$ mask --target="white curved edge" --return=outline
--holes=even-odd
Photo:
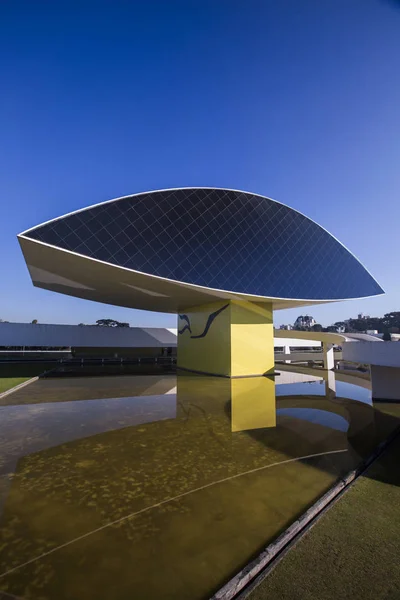
[[[198,289],[203,292],[216,292],[224,294],[231,294],[237,297],[242,297],[251,298],[255,301],[261,301],[264,299],[267,301],[286,301],[297,303],[322,304],[332,302],[340,302],[352,300],[360,300],[383,295],[384,293],[371,296],[366,296],[354,298],[334,299],[303,299],[283,298],[268,296],[260,296],[215,288],[204,287],[199,285],[171,279],[139,271],[111,263],[72,251],[37,240],[27,237],[23,234],[18,234],[18,237],[28,241],[34,243],[63,252],[102,264],[118,269],[152,278],[157,280],[166,281],[175,285]]]
[[[288,330],[274,329],[274,336],[275,338],[284,340],[293,338],[294,339],[314,341],[326,342],[337,343],[335,344],[342,343],[349,341],[345,334],[341,334],[333,332],[324,332],[304,331]]]
[[[299,214],[324,231],[344,248],[365,270],[380,288],[383,293],[375,295],[384,295],[385,291],[376,279],[358,258],[337,238],[324,227],[297,209],[291,207],[279,201],[257,193],[244,190],[207,186],[189,186],[187,187],[167,188],[140,192],[100,202],[71,212],[49,220],[39,225],[30,228],[17,235],[22,237],[29,232],[38,228],[56,221],[93,208],[114,202],[143,195],[165,192],[169,192],[183,190],[215,190],[247,194],[265,199],[274,202]]]

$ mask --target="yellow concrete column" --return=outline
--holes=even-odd
[[[272,314],[272,306],[268,304],[257,304],[249,302],[233,300],[229,301],[220,301],[191,308],[180,312],[178,316],[178,367],[197,372],[228,377],[237,377],[258,376],[273,372],[274,365],[273,329]]]
[[[262,375],[273,372],[274,367],[273,313],[271,305],[266,304],[261,306],[250,302],[231,301],[231,377]]]

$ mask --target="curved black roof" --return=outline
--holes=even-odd
[[[273,298],[320,300],[334,300],[356,298],[382,294],[383,290],[363,266],[347,249],[322,227],[300,213],[278,202],[256,194],[225,189],[203,188],[184,188],[143,193],[106,202],[65,216],[24,232],[23,236],[111,264],[148,274],[208,288]]]

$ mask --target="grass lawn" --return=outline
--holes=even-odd
[[[54,368],[54,364],[50,363],[34,362],[20,363],[0,362],[0,393],[8,390],[34,377],[39,375],[50,368]]]
[[[8,377],[10,378],[4,377],[6,378],[0,378],[0,393],[1,393],[10,389],[31,378],[29,377]]]
[[[262,583],[247,597],[251,600],[385,600],[398,600],[400,596],[400,439],[399,435],[383,456],[370,467],[365,475],[359,478],[353,486],[288,554]],[[399,414],[399,405],[392,406],[387,412]]]

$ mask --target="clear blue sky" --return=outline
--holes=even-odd
[[[185,186],[216,186],[242,189],[270,196],[303,212],[333,233],[364,263],[387,292],[385,297],[275,313],[276,323],[293,322],[297,314],[307,311],[325,325],[361,312],[377,315],[400,309],[399,242],[400,196],[400,5],[390,0],[170,0],[57,2],[5,0],[0,3],[0,141],[1,205],[0,254],[1,277],[0,316],[3,320],[72,323],[92,323],[99,318],[110,317],[128,321],[133,325],[176,326],[175,317],[106,306],[33,288],[15,234],[48,219],[108,199],[150,189]]]

